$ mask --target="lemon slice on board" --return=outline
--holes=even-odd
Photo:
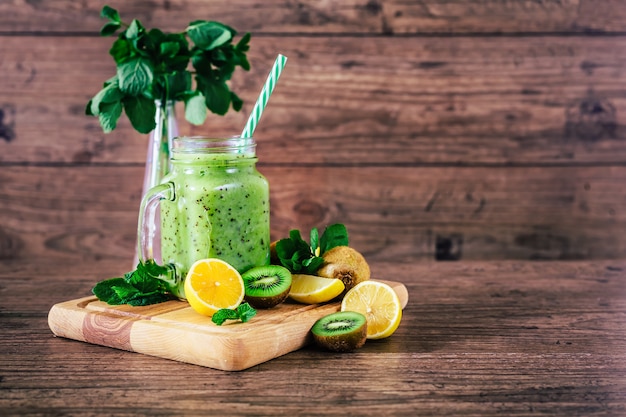
[[[206,316],[211,316],[220,309],[225,308],[234,309],[242,302],[245,294],[244,282],[238,271],[228,263],[219,259],[211,258],[197,261],[191,267],[186,277],[184,286],[185,290],[185,295],[191,307],[197,312]]]
[[[341,280],[332,278],[326,278],[312,275],[302,274],[292,274],[292,284],[289,297],[295,301],[306,304],[315,304],[329,301],[340,295],[344,291],[345,286]]]
[[[358,284],[347,292],[344,297],[341,304],[341,311],[351,311],[358,312],[366,316],[367,322],[367,339],[381,339],[392,335],[399,326],[402,316],[402,306],[396,292],[388,285],[382,282],[369,280]]]

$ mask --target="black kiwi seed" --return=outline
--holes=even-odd
[[[242,274],[245,291],[245,300],[251,305],[256,308],[271,308],[283,302],[287,297],[291,288],[292,278],[291,272],[282,266],[274,265],[263,266],[255,267]]]
[[[326,316],[318,320],[313,326],[311,330],[315,342],[320,346],[333,351],[340,352],[346,352],[354,350],[363,346],[366,340],[367,334],[367,324],[366,317],[361,313],[349,311],[341,311]]]

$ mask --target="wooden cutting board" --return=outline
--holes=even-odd
[[[340,302],[311,305],[300,304],[288,301],[268,310],[258,309],[257,315],[248,322],[230,321],[219,327],[208,318],[197,313],[184,301],[172,301],[144,307],[120,306],[111,306],[92,296],[55,304],[48,314],[49,327],[58,336],[100,345],[228,371],[242,370],[299,349],[312,342],[309,331],[316,320],[340,309]],[[408,293],[404,284],[383,280],[397,292],[404,309],[408,301]]]

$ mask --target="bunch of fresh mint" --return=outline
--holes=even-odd
[[[322,266],[324,259],[320,256],[332,248],[338,246],[348,246],[348,234],[345,225],[341,224],[334,224],[327,227],[320,238],[317,227],[310,230],[310,243],[308,243],[302,238],[299,230],[291,230],[289,234],[289,238],[279,240],[276,245],[276,252],[281,264],[293,273],[314,274]]]
[[[127,304],[135,306],[142,306],[164,302],[176,298],[171,294],[174,284],[163,279],[167,275],[169,271],[166,267],[160,266],[153,262],[139,263],[136,270],[126,273],[123,277],[113,278],[98,282],[91,291],[96,295],[98,299],[112,305],[116,305]]]
[[[87,103],[86,114],[98,117],[104,133],[115,129],[123,110],[135,129],[141,133],[148,133],[155,128],[156,101],[182,101],[185,105],[185,119],[196,126],[204,123],[208,110],[219,115],[225,115],[230,107],[237,111],[241,109],[243,102],[230,88],[227,83],[238,66],[247,71],[250,67],[246,54],[249,49],[250,33],[245,34],[236,45],[231,42],[237,33],[233,28],[218,22],[200,20],[192,21],[182,33],[165,33],[157,28],[148,30],[135,18],[130,24],[122,22],[118,11],[108,6],[104,6],[100,16],[109,20],[100,31],[101,36],[112,36],[121,29],[109,52],[116,62],[116,74],[104,83],[104,87]],[[192,72],[189,67],[191,62]]]

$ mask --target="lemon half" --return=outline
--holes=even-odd
[[[341,311],[351,311],[358,312],[366,316],[367,322],[367,339],[379,339],[391,336],[399,326],[402,316],[402,307],[399,298],[394,290],[388,285],[384,283],[372,280],[361,282],[347,292],[342,300]]]
[[[215,258],[209,259],[199,260],[192,265],[186,277],[184,286],[186,298],[192,308],[197,312],[206,316],[211,316],[220,309],[224,308],[235,309],[243,300],[245,293],[244,283],[242,277],[236,269],[226,262]]]

